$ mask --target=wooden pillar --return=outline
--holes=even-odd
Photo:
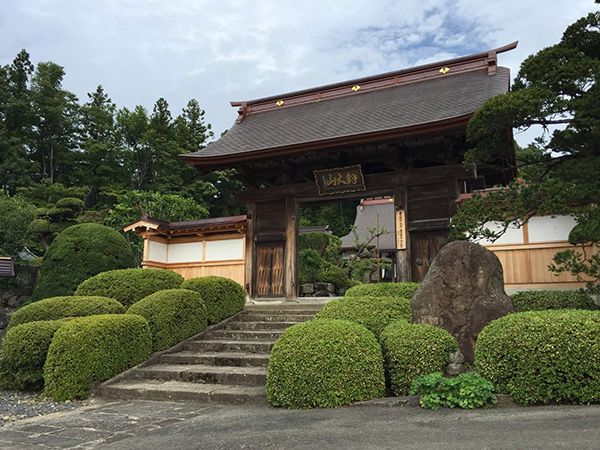
[[[251,299],[256,295],[254,284],[254,276],[255,244],[255,224],[256,220],[255,218],[256,210],[255,203],[249,202],[247,205],[247,215],[245,249],[245,286]]]
[[[298,209],[297,202],[295,197],[287,197],[285,203],[286,227],[285,260],[285,272],[284,290],[286,300],[295,299],[298,295],[297,270],[297,240],[298,236],[297,221],[297,213]]]
[[[397,281],[411,281],[412,277],[411,273],[410,244],[408,229],[408,208],[406,187],[402,186],[396,188],[394,191],[394,208],[396,212],[396,217],[399,217],[398,211],[402,212],[404,223],[396,223],[397,245],[396,263],[397,269]],[[403,234],[403,241],[401,246],[399,241],[399,233]],[[402,227],[402,229],[398,229],[398,227]]]

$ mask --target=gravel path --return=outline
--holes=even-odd
[[[41,393],[36,393],[12,391],[0,391],[0,427],[7,423],[14,422],[21,419],[39,416],[55,412],[71,410],[87,405],[90,401],[75,401],[55,402],[49,399],[42,397]]]

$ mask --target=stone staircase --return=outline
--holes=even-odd
[[[183,400],[222,403],[262,403],[266,401],[265,393],[266,371],[270,352],[274,343],[284,330],[290,326],[313,318],[323,305],[317,304],[248,305],[239,315],[186,341],[178,351],[163,354],[101,386],[100,393],[103,397],[120,399],[165,400]]]

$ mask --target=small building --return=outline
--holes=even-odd
[[[14,277],[15,275],[15,270],[14,261],[12,258],[8,257],[0,257],[0,278]]]
[[[142,268],[159,268],[172,270],[180,274],[185,278],[214,275],[230,278],[245,286],[246,215],[177,222],[167,222],[146,216],[124,228],[123,231],[132,231],[144,239],[144,246],[142,262]]]

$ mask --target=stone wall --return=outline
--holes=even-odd
[[[4,335],[9,320],[10,314],[20,307],[24,302],[28,300],[32,293],[38,273],[38,268],[31,266],[15,266],[16,276],[11,278],[0,278],[0,341]]]

